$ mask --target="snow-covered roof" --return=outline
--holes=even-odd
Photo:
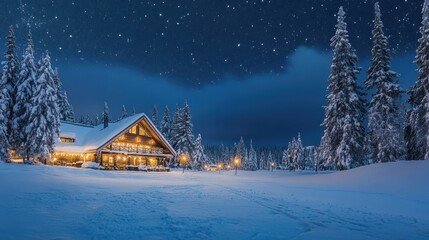
[[[80,153],[98,150],[111,140],[117,137],[139,122],[144,120],[158,137],[162,143],[168,148],[173,155],[177,155],[175,151],[158,130],[151,121],[145,114],[141,113],[123,119],[113,123],[109,123],[109,127],[104,128],[103,124],[94,127],[68,122],[61,122],[60,131],[60,137],[76,139],[74,143],[66,142],[61,142],[59,138],[57,138],[55,143],[57,152],[67,152]]]

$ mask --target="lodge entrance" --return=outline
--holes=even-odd
[[[116,170],[126,170],[133,169],[144,166],[148,168],[153,168],[162,166],[163,167],[167,167],[167,159],[163,157],[150,156],[134,155],[128,155],[117,153],[102,153],[101,162],[100,164],[104,166],[105,169]]]

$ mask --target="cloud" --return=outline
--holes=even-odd
[[[133,106],[139,112],[143,111],[150,114],[153,104],[157,104],[160,114],[166,104],[173,113],[176,104],[182,105],[186,99],[190,104],[196,133],[202,133],[206,141],[213,143],[220,143],[231,144],[242,136],[248,139],[253,138],[255,144],[284,146],[300,131],[305,144],[318,144],[323,130],[320,126],[323,119],[323,111],[322,107],[326,101],[326,89],[331,59],[330,54],[306,47],[300,47],[289,57],[288,71],[280,75],[272,74],[258,75],[244,80],[240,80],[230,76],[220,83],[212,85],[206,85],[198,89],[187,88],[171,79],[155,76],[124,66],[108,66],[101,64],[66,63],[59,66],[65,89],[69,92],[70,99],[75,108],[77,113],[94,115],[102,111],[103,101],[108,101],[112,114],[118,117],[121,105],[125,104],[131,113]],[[408,54],[401,57],[397,57],[392,64],[394,69],[402,74],[401,83],[407,88],[415,80],[415,72],[412,63],[412,55]],[[359,65],[366,69],[369,63],[369,59],[363,59]],[[361,81],[365,78],[364,72],[359,76]]]

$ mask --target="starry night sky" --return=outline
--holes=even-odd
[[[196,133],[200,132],[208,143],[232,143],[241,137],[253,138],[256,145],[285,145],[298,132],[302,132],[304,144],[318,144],[322,131],[324,97],[330,62],[329,40],[334,33],[338,7],[343,5],[347,13],[347,20],[351,41],[360,58],[359,64],[366,70],[369,64],[374,1],[338,0],[260,0],[256,1],[192,0],[150,1],[122,0],[36,0],[0,0],[1,11],[0,18],[0,40],[4,43],[9,24],[14,26],[19,45],[19,56],[24,49],[25,37],[30,27],[36,44],[37,54],[49,49],[54,60],[53,65],[59,68],[64,87],[78,115],[94,114],[102,110],[103,102],[107,101],[114,116],[119,116],[121,104],[125,104],[131,113],[133,106],[138,112],[145,111],[149,116],[153,104],[157,105],[160,113],[167,104],[173,112],[176,104],[182,105],[185,100],[190,102]],[[392,65],[402,75],[401,85],[407,89],[416,79],[415,67],[412,62],[417,44],[421,7],[423,0],[380,0],[383,19],[394,57]]]

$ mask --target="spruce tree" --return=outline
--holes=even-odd
[[[250,143],[250,147],[249,150],[247,163],[246,166],[246,170],[249,170],[254,171],[258,169],[257,160],[257,155],[255,150],[253,146],[253,142],[251,139]]]
[[[192,164],[192,168],[195,170],[201,171],[203,170],[205,165],[208,162],[207,157],[204,152],[204,148],[202,144],[202,138],[200,133],[194,143],[194,145],[195,147],[191,157],[193,162]]]
[[[57,89],[53,79],[54,73],[51,66],[50,57],[48,52],[42,57],[37,73],[37,78],[35,86],[35,91],[31,101],[32,103],[32,109],[29,118],[29,124],[26,128],[26,134],[29,136],[25,144],[25,149],[29,149],[29,156],[32,158],[38,158],[43,161],[50,160],[51,155],[54,151],[55,147],[55,138],[57,138],[59,134],[60,120],[60,112],[57,103]]]
[[[100,123],[99,116],[97,112],[95,115],[94,123],[95,121],[95,126],[98,126]]]
[[[157,128],[159,127],[158,120],[158,111],[156,105],[153,105],[152,114],[152,119],[151,119],[153,123]]]
[[[356,81],[360,69],[356,67],[357,57],[348,39],[347,25],[345,22],[345,12],[341,6],[338,13],[338,20],[336,34],[331,40],[331,45],[333,49],[333,58],[331,68],[331,72],[328,79],[329,84],[328,88],[329,94],[327,99],[329,104],[324,107],[325,111],[325,119],[322,124],[325,129],[322,140],[323,152],[322,154],[325,168],[334,168],[338,170],[344,170],[364,164],[363,154],[365,139],[365,132],[363,124],[365,102],[362,97],[363,94]]]
[[[62,85],[61,81],[59,77],[58,69],[56,67],[53,73],[54,86],[56,87],[57,91],[58,106],[60,110],[60,119],[62,120],[69,121],[73,121],[74,117],[73,115],[72,117],[72,112],[71,107],[68,101],[68,98],[66,92],[62,90]]]
[[[423,7],[422,14],[423,15],[420,29],[421,37],[419,40],[419,45],[415,61],[418,67],[418,79],[409,92],[409,99],[410,109],[407,113],[407,120],[404,134],[407,153],[407,159],[414,160],[429,159],[429,132],[428,134],[429,128],[428,126],[429,122],[429,62],[427,59],[429,59],[429,1],[425,0]]]
[[[106,128],[108,127],[110,119],[109,114],[109,110],[107,102],[104,102],[104,107],[102,115],[103,121],[103,127]]]
[[[6,50],[4,55],[5,59],[2,63],[2,67],[3,71],[1,77],[1,84],[6,91],[2,94],[6,105],[6,109],[3,114],[5,117],[4,121],[6,121],[7,131],[8,137],[10,140],[14,139],[12,128],[13,122],[13,108],[15,104],[17,91],[17,87],[19,80],[19,62],[16,53],[16,40],[12,25],[10,26],[8,35],[7,39]]]
[[[247,167],[245,166],[246,162],[245,153],[247,149],[246,148],[243,137],[241,137],[239,143],[237,144],[236,145],[234,157],[234,162],[237,158],[239,161],[240,167]]]
[[[164,110],[163,117],[160,124],[160,130],[163,136],[169,141],[171,141],[171,119],[170,121],[169,109],[167,105]]]
[[[397,160],[401,155],[401,148],[399,114],[399,100],[401,93],[398,83],[399,74],[390,70],[390,65],[391,57],[387,38],[384,34],[383,29],[383,23],[381,19],[381,13],[378,1],[375,5],[375,13],[374,28],[372,32],[373,45],[371,66],[368,72],[368,77],[365,83],[368,89],[375,89],[375,93],[373,94],[368,113],[368,128],[369,130],[368,139],[370,143],[372,158],[374,162],[387,162]]]
[[[288,149],[284,149],[282,153],[282,163],[281,165],[282,169],[288,169],[288,159],[289,161],[288,157],[289,159],[288,153]],[[289,146],[288,148],[290,147],[290,143],[289,142]]]
[[[191,122],[191,115],[190,108],[187,102],[185,102],[185,105],[181,114],[179,120],[177,124],[177,141],[176,148],[182,152],[184,154],[190,155],[193,152],[194,148],[194,137],[192,131],[193,125]]]
[[[7,132],[8,123],[7,118],[8,120],[8,110],[9,98],[8,91],[5,85],[5,81],[0,84],[0,161],[9,162],[10,160],[10,147],[9,140]]]
[[[29,119],[33,104],[32,99],[35,93],[36,87],[36,80],[37,70],[34,58],[33,42],[31,32],[29,32],[27,40],[27,45],[21,64],[19,75],[18,74],[19,80],[17,87],[16,101],[13,110],[13,115],[12,134],[13,138],[11,141],[11,146],[25,158],[28,159],[29,155],[29,149],[22,147],[25,146],[29,146],[26,143],[28,139],[26,129],[29,124]]]
[[[265,169],[265,164],[264,166],[265,160],[265,153],[262,151],[260,155],[259,161],[258,162],[259,170],[261,170]]]
[[[272,170],[270,169],[274,167],[274,161],[273,156],[271,151],[269,151],[267,159],[267,170]]]
[[[178,145],[179,131],[179,127],[181,119],[181,116],[180,109],[177,104],[176,107],[175,111],[171,125],[170,134],[170,142],[172,146],[175,150],[178,150]]]
[[[128,117],[128,115],[125,105],[122,105],[121,114],[121,118],[119,119],[123,119]]]

